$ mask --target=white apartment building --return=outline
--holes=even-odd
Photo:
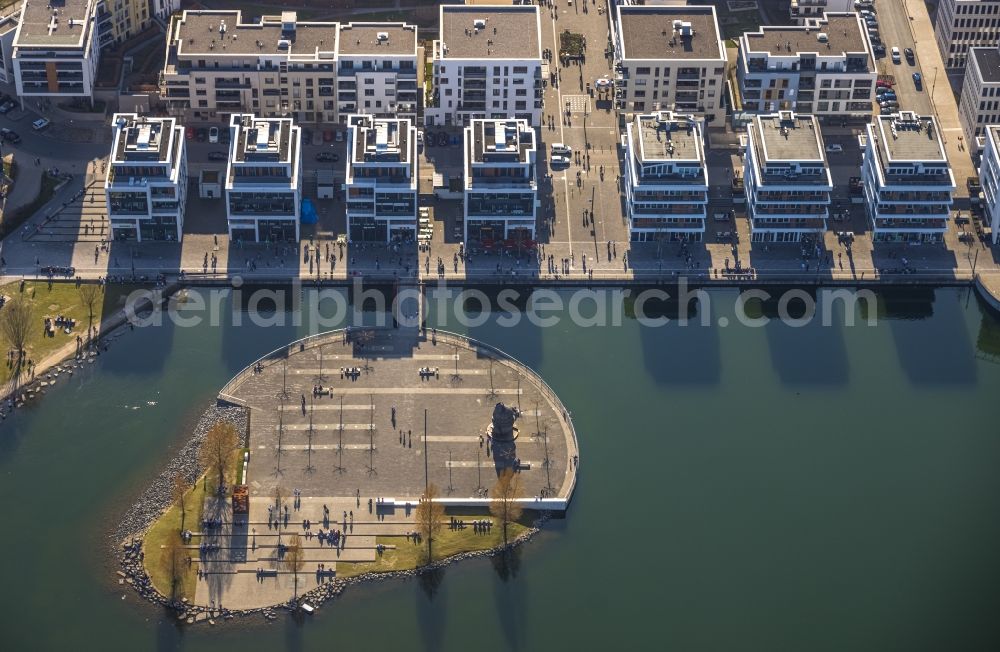
[[[703,115],[706,122],[721,126],[725,118],[725,85],[726,51],[720,35],[715,8],[711,6],[642,6],[620,5],[616,7],[615,42],[615,95],[619,109],[627,112],[646,113],[668,111]]]
[[[244,22],[240,11],[186,11],[172,17],[167,39],[166,61],[161,76],[161,93],[171,114],[194,119],[212,119],[236,112],[250,111],[263,117],[293,117],[297,122],[346,123],[347,114],[368,113],[383,116],[415,117],[418,103],[416,26],[399,23],[373,23],[340,25],[335,22],[300,22],[295,11],[284,12],[279,16],[262,16],[258,22]]]
[[[824,19],[809,19],[804,26],[766,26],[755,32],[744,33],[739,40],[737,75],[743,112],[769,113],[788,111],[819,116],[868,117],[871,113],[877,71],[868,34],[856,13],[826,14]]]
[[[231,144],[225,182],[229,235],[231,240],[257,242],[298,241],[300,236],[299,223],[301,200],[301,129],[289,118],[264,118],[249,114],[233,114],[230,118]]]
[[[536,164],[536,135],[526,119],[475,119],[464,129],[464,216],[465,242],[486,247],[501,240],[534,240],[537,197]]]
[[[98,32],[105,32],[104,42],[111,42],[110,22],[104,20],[104,28],[98,29],[99,14],[106,19],[108,15],[99,0],[63,0],[58,3],[48,3],[42,0],[26,0],[22,3],[11,55],[17,95],[22,98],[29,97],[91,97],[99,60],[99,49],[102,42]]]
[[[111,227],[111,238],[118,241],[181,241],[188,181],[184,129],[174,118],[146,117],[128,113],[118,113],[112,117],[113,141],[109,162],[109,170],[104,185],[107,211]]]
[[[775,114],[754,116],[748,125],[747,146],[744,162],[744,182],[752,242],[797,242],[807,237],[819,238],[826,229],[832,190],[832,182],[819,123],[815,116],[794,114],[789,110]]]
[[[418,173],[416,128],[411,120],[406,118],[376,118],[370,115],[356,115],[348,117],[348,149],[346,167],[346,212],[348,236],[351,242],[405,243],[416,240]]]
[[[931,116],[920,116],[908,110],[897,114],[877,116],[872,124],[868,124],[862,168],[862,180],[874,242],[936,243],[942,241],[949,219],[955,183],[935,119]]]
[[[834,13],[849,12],[854,10],[854,0],[791,0],[789,10],[792,21],[797,24],[802,24],[807,20],[813,18],[820,18],[826,13]]]
[[[346,123],[348,115],[355,113],[371,114],[380,117],[398,117],[416,120],[419,103],[418,93],[417,30],[415,26],[400,23],[341,24],[338,38],[337,59],[337,109],[340,122]]]
[[[980,183],[982,188],[984,209],[992,229],[992,244],[997,244],[1000,233],[1000,125],[991,125],[985,128],[984,139],[984,145],[979,174]]]
[[[637,115],[627,124],[624,138],[626,203],[631,242],[664,240],[702,241],[704,235],[708,198],[708,181],[704,145],[703,120],[693,115],[680,115],[665,111],[657,113]]]
[[[469,125],[471,120],[485,118],[526,120],[533,128],[541,125],[543,83],[542,79],[541,26],[538,6],[528,5],[441,5],[440,10],[440,39],[433,42],[433,88],[429,102],[425,109],[425,125]]]
[[[1000,124],[1000,50],[996,47],[988,48],[972,48],[968,51],[966,67],[959,105],[959,115],[964,134],[964,139],[971,151],[975,153],[979,151],[978,139],[984,135],[985,128],[993,124]]]
[[[939,0],[934,18],[935,37],[945,66],[949,68],[961,68],[966,65],[969,47],[996,47],[1000,41],[1000,0]]]

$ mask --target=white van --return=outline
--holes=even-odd
[[[551,146],[551,153],[554,155],[567,156],[567,157],[572,155],[572,148],[562,143],[553,143]]]

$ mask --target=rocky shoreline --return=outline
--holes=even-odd
[[[171,486],[174,475],[180,471],[192,484],[202,473],[198,460],[198,450],[205,435],[212,426],[223,421],[234,422],[240,435],[240,446],[245,446],[249,423],[246,407],[214,405],[205,410],[195,427],[191,438],[126,512],[110,537],[120,568],[116,571],[119,584],[131,586],[143,599],[174,610],[177,619],[188,623],[207,622],[214,625],[217,618],[229,620],[239,616],[261,615],[268,621],[276,619],[280,610],[295,611],[301,603],[308,603],[314,608],[341,595],[348,587],[370,581],[417,577],[463,560],[479,557],[492,557],[505,552],[527,541],[539,532],[548,515],[543,513],[530,528],[503,546],[485,550],[462,553],[413,570],[370,572],[348,578],[335,578],[304,593],[295,601],[246,610],[230,610],[190,604],[185,601],[173,601],[156,590],[144,568],[142,548],[143,537],[148,529],[171,504]]]

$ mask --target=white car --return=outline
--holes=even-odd
[[[610,78],[606,77],[601,77],[595,81],[595,88],[602,90],[611,88],[613,86],[613,82]]]
[[[209,142],[214,144],[219,142],[219,128],[216,126],[212,126],[209,130]]]
[[[45,128],[50,124],[50,120],[46,118],[40,118],[32,123],[32,128],[35,130],[41,130]]]
[[[900,51],[898,47],[893,47],[891,50],[892,61],[897,64],[901,62],[901,55]]]
[[[552,167],[567,167],[570,165],[570,161],[569,157],[565,156],[557,155],[553,155],[550,159],[550,163]]]
[[[835,144],[830,144],[826,145],[826,151],[829,153],[842,153],[843,149],[842,145],[834,143]]]
[[[555,155],[567,157],[571,156],[573,151],[571,147],[562,143],[553,143],[550,148],[553,155]]]

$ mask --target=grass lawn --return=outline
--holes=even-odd
[[[462,515],[462,517],[469,525],[463,530],[451,530],[446,528],[436,539],[433,546],[434,560],[440,560],[466,552],[486,550],[500,546],[503,540],[502,529],[492,517]],[[350,577],[369,572],[388,572],[414,569],[426,564],[426,542],[416,543],[401,536],[376,536],[376,542],[388,546],[395,545],[396,549],[388,549],[374,562],[337,562],[336,573],[338,577]],[[512,540],[527,530],[534,516],[521,518],[521,522],[508,525],[508,539]],[[470,520],[483,520],[487,518],[495,523],[488,534],[477,534],[471,525]]]
[[[67,343],[73,343],[77,334],[86,335],[89,317],[75,282],[61,282],[29,281],[24,284],[24,295],[31,304],[33,325],[26,345],[27,357],[38,363],[48,355]],[[134,287],[125,285],[116,285],[108,287],[102,286],[100,299],[95,307],[94,319],[95,323],[119,309],[125,297]],[[44,317],[61,315],[77,319],[77,327],[69,334],[57,329],[55,336],[49,338],[44,331]],[[0,286],[0,293],[12,298],[20,294],[20,282]],[[0,375],[0,379],[7,380],[11,377],[13,369],[7,367]]]
[[[163,551],[166,543],[170,537],[178,537],[182,529],[182,517],[179,504],[174,504],[151,526],[143,540],[144,565],[154,586],[164,595],[170,596],[171,583],[168,571],[164,568]],[[206,473],[200,477],[188,491],[185,500],[186,510],[183,527],[196,532],[200,529],[206,495],[206,486],[211,492],[217,485],[214,475]],[[192,564],[185,572],[178,588],[177,600],[186,596],[190,602],[195,596],[197,577],[197,564]],[[237,449],[230,457],[226,472],[226,480],[232,480],[236,473],[238,461],[242,459],[242,454],[245,449]],[[226,497],[231,496],[232,482],[228,482],[229,490]],[[197,551],[192,551],[191,556],[197,558]]]

